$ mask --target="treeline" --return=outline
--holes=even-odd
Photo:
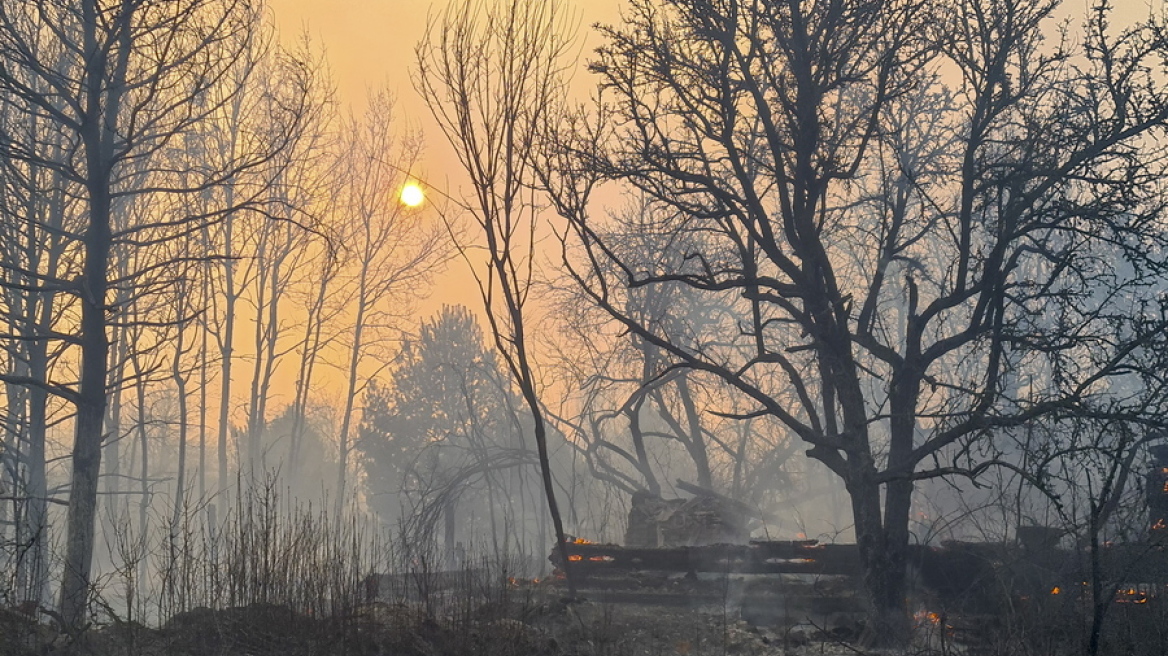
[[[59,611],[68,626],[84,625],[96,565],[108,565],[113,542],[177,532],[193,508],[202,508],[211,525],[226,519],[238,481],[263,481],[275,469],[295,494],[320,496],[325,488],[339,508],[352,498],[357,405],[369,378],[393,356],[405,316],[449,255],[442,227],[396,200],[420,152],[420,137],[395,123],[391,93],[372,93],[362,115],[338,108],[323,57],[308,39],[281,46],[264,5],[248,0],[139,0],[116,3],[87,0],[78,2],[14,2],[0,6],[0,328],[3,437],[0,453],[0,516],[5,600],[51,604],[50,580],[60,580]]]

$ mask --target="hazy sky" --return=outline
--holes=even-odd
[[[399,119],[421,128],[427,136],[427,152],[424,163],[426,175],[438,184],[456,184],[454,172],[442,170],[449,159],[426,109],[414,92],[410,82],[410,73],[414,60],[414,47],[425,28],[428,14],[439,11],[448,0],[268,0],[282,35],[286,40],[307,29],[317,43],[325,47],[341,102],[361,105],[368,88],[385,84],[399,99]],[[589,27],[596,22],[612,23],[617,21],[623,0],[561,0],[566,7],[578,14],[581,34],[591,37],[587,43],[596,43]],[[1147,15],[1150,7],[1164,7],[1164,0],[1114,0],[1116,24]],[[1094,0],[1066,0],[1059,13],[1065,15],[1083,14]]]
[[[368,88],[384,85],[398,97],[398,120],[421,129],[427,141],[420,174],[433,184],[456,190],[461,176],[450,166],[453,160],[427,110],[411,87],[410,72],[414,64],[414,47],[426,27],[428,14],[439,12],[446,4],[446,0],[268,0],[282,37],[288,41],[305,29],[325,49],[341,103],[362,106]],[[577,13],[586,53],[597,41],[590,28],[593,23],[616,23],[623,0],[561,0],[567,8]],[[457,302],[477,307],[479,302],[460,262],[439,282],[439,290],[432,301],[423,305],[422,314],[429,314],[442,302]],[[1164,7],[1164,0],[1114,0],[1116,26],[1147,14],[1150,7]],[[1064,16],[1082,15],[1094,4],[1092,0],[1066,0],[1058,13]]]
[[[397,91],[406,113],[416,120],[423,119],[425,110],[414,96],[409,80],[409,72],[414,60],[413,48],[425,27],[428,13],[439,10],[446,4],[444,0],[268,0],[283,36],[293,35],[305,28],[326,48],[341,98],[345,101],[360,100],[367,87],[384,83]],[[623,0],[567,0],[566,5],[581,16],[581,32],[588,32],[594,22],[615,22]],[[1163,0],[1114,0],[1117,22],[1147,14],[1150,6],[1163,6]],[[1094,3],[1089,0],[1067,0],[1062,7],[1065,13],[1082,12]]]
[[[396,120],[422,130],[426,141],[419,175],[432,184],[456,192],[462,178],[452,167],[454,160],[424,104],[413,90],[409,75],[415,61],[414,48],[426,27],[428,14],[436,13],[446,6],[446,0],[267,0],[283,40],[290,41],[306,29],[314,42],[324,48],[341,103],[358,108],[362,106],[368,89],[380,86],[388,88],[398,98]],[[437,279],[433,295],[418,308],[423,318],[433,314],[445,303],[461,303],[477,311],[482,305],[464,263],[457,260]],[[564,6],[578,15],[581,35],[587,34],[595,22],[615,22],[622,0],[587,0],[583,2],[569,2]]]
[[[398,96],[401,117],[421,126],[429,136],[428,143],[431,150],[437,148],[439,137],[430,128],[429,114],[414,92],[410,82],[410,72],[414,62],[414,47],[426,27],[428,14],[440,11],[447,4],[445,0],[268,0],[281,33],[285,39],[306,29],[316,42],[324,45],[342,103],[360,103],[370,87],[385,85]],[[580,31],[584,35],[595,22],[616,22],[621,0],[589,0],[574,2],[568,1],[565,6],[580,16]]]

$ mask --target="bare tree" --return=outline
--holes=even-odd
[[[481,5],[468,0],[451,4],[431,26],[417,47],[417,70],[414,82],[456,154],[471,187],[461,208],[475,221],[485,250],[485,263],[464,244],[457,245],[474,274],[497,349],[514,378],[532,416],[546,498],[561,554],[566,554],[564,527],[556,497],[548,450],[548,431],[539,395],[539,386],[530,347],[526,309],[532,286],[539,211],[532,189],[536,181],[532,160],[546,115],[562,103],[567,89],[562,74],[570,44],[564,14],[557,4],[523,0],[502,0]],[[569,595],[575,597],[574,583],[565,557]]]
[[[1055,5],[995,0],[758,3],[728,0],[698,3],[633,0],[621,26],[602,29],[606,42],[593,63],[612,130],[600,144],[566,135],[565,148],[574,152],[547,181],[577,237],[565,258],[580,285],[623,326],[670,356],[657,376],[683,369],[711,373],[755,405],[741,417],[773,417],[809,446],[807,453],[841,478],[848,490],[871,610],[867,640],[900,642],[908,635],[904,581],[915,483],[948,475],[976,476],[993,462],[995,434],[1043,417],[1082,414],[1154,422],[1161,389],[1136,384],[1129,395],[1107,392],[1154,361],[1146,355],[1164,327],[1155,293],[1164,287],[1163,263],[1147,255],[1165,241],[1157,221],[1165,202],[1157,185],[1167,160],[1157,143],[1168,116],[1168,95],[1148,71],[1164,52],[1163,26],[1146,22],[1112,36],[1103,5],[1089,18],[1081,46],[1043,41],[1043,27]],[[582,198],[597,175],[616,180],[653,199],[656,233],[703,237],[677,262],[631,254],[619,248],[625,226],[589,216]],[[645,323],[627,310],[626,298],[639,290],[679,286],[734,304],[738,311],[721,318],[716,337],[695,343],[687,325]],[[1113,263],[1131,263],[1120,276]]]
[[[157,265],[116,278],[111,264],[113,253],[190,236],[221,218],[221,212],[185,213],[179,218],[154,216],[119,229],[114,217],[130,199],[175,197],[211,188],[238,173],[266,161],[298,124],[298,105],[287,105],[271,122],[278,127],[260,148],[248,149],[219,168],[200,168],[185,182],[158,157],[175,139],[231,101],[235,92],[212,93],[241,64],[257,24],[257,7],[246,0],[128,0],[118,3],[88,0],[68,5],[40,0],[21,0],[0,5],[0,101],[14,111],[53,122],[64,133],[69,155],[54,160],[4,142],[4,156],[53,168],[79,197],[84,208],[82,224],[63,235],[78,247],[80,275],[73,280],[41,275],[36,284],[74,295],[80,308],[77,328],[68,335],[80,364],[76,382],[8,380],[27,382],[69,400],[76,408],[60,613],[70,631],[83,627],[86,617],[109,368],[111,289],[127,286]]]
[[[59,161],[68,143],[60,126],[41,117],[29,117],[8,105],[0,105],[0,142],[36,155],[33,159],[2,158],[0,169],[0,263],[0,322],[6,327],[0,336],[8,378],[5,382],[3,451],[0,455],[0,495],[4,495],[2,519],[12,518],[13,531],[10,549],[3,556],[9,558],[16,581],[16,598],[42,601],[49,576],[47,545],[49,538],[46,451],[47,430],[54,412],[54,398],[46,389],[52,370],[69,343],[53,331],[63,314],[68,313],[71,297],[57,288],[41,284],[45,277],[67,279],[78,274],[71,256],[75,247],[61,232],[75,227],[78,205],[54,167],[41,165],[38,160]]]
[[[335,491],[338,516],[344,508],[351,447],[350,433],[356,400],[362,395],[370,373],[364,370],[367,356],[401,331],[401,321],[408,316],[412,301],[419,297],[433,271],[445,263],[447,247],[441,225],[426,221],[426,214],[402,204],[398,195],[409,180],[409,173],[416,165],[421,145],[419,135],[396,135],[393,112],[394,102],[386,91],[371,94],[365,115],[359,120],[351,116],[344,126],[337,172],[340,177],[343,201],[337,208],[342,217],[338,222],[341,249],[346,261],[347,295],[353,328],[342,339],[345,349],[344,366],[345,386],[340,417],[338,468]]]

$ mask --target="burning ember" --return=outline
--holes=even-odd
[[[1148,584],[1135,584],[1119,589],[1116,593],[1115,602],[1125,604],[1147,604],[1153,593],[1152,588]]]
[[[943,619],[942,615],[936,612],[924,610],[921,610],[914,614],[915,623],[919,626],[931,625],[936,626],[941,624]]]

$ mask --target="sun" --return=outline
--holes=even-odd
[[[420,185],[414,182],[410,182],[402,187],[400,194],[400,199],[403,204],[410,207],[418,207],[424,202],[425,196],[423,190]]]

